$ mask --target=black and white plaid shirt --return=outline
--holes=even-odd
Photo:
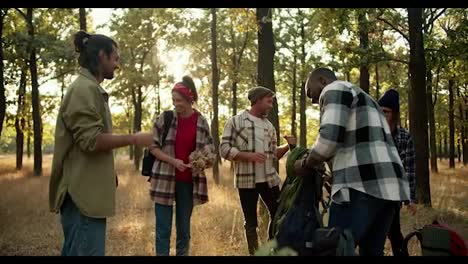
[[[319,99],[320,109],[320,125],[319,134],[306,161],[307,167],[311,167],[320,162],[332,159],[332,174],[333,178],[332,191],[332,200],[338,203],[349,201],[349,188],[354,189],[384,200],[405,201],[410,199],[409,184],[387,122],[377,102],[358,87],[348,82],[340,81],[334,81],[323,89]]]

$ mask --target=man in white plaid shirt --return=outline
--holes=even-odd
[[[306,159],[295,162],[295,170],[298,175],[304,175],[305,171],[324,161],[331,161],[333,182],[332,187],[332,203],[330,210],[329,227],[351,228],[356,243],[359,247],[360,255],[382,255],[387,234],[394,215],[400,202],[410,199],[409,183],[397,150],[393,141],[390,129],[384,115],[381,111],[378,103],[360,88],[348,82],[338,80],[331,70],[324,68],[319,68],[310,73],[305,87],[307,96],[312,99],[312,103],[320,103],[320,125],[319,134]]]
[[[248,98],[251,103],[251,109],[242,112],[228,120],[225,125],[220,146],[220,155],[225,159],[230,160],[235,162],[235,187],[239,189],[239,196],[245,220],[245,229],[249,253],[252,256],[258,247],[257,224],[257,205],[259,194],[269,211],[271,220],[276,212],[278,205],[280,179],[274,165],[276,160],[282,157],[289,149],[288,144],[277,148],[276,130],[267,117],[273,106],[274,93],[270,89],[263,87],[253,87],[248,94]],[[296,138],[291,136],[285,136],[290,146],[295,145]],[[270,221],[269,235],[272,239],[271,226]]]

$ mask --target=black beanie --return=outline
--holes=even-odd
[[[378,104],[382,107],[386,107],[392,109],[392,111],[397,112],[401,111],[400,110],[399,98],[399,94],[396,90],[392,89],[388,89],[378,101]]]

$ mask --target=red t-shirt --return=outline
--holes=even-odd
[[[177,118],[178,120],[175,143],[175,158],[184,161],[185,165],[189,163],[189,155],[195,150],[196,144],[196,135],[198,114],[195,112],[189,117],[183,118],[179,116]],[[175,175],[176,181],[187,182],[192,182],[192,173],[191,169],[186,169],[182,172],[175,168]]]

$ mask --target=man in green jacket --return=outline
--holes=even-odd
[[[114,165],[113,149],[129,145],[144,146],[144,140],[142,134],[116,135],[112,134],[112,123],[108,100],[109,95],[99,84],[105,79],[112,79],[115,71],[118,67],[119,54],[116,42],[105,35],[94,35],[81,31],[76,33],[74,39],[75,49],[79,54],[78,62],[81,67],[79,74],[75,81],[69,86],[61,104],[56,123],[54,152],[49,189],[49,205],[52,212],[60,213],[64,236],[62,255],[105,255],[106,218],[115,215],[115,196],[117,181]]]

